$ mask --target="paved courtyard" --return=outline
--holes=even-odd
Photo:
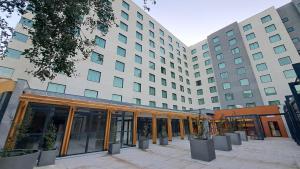
[[[297,146],[296,143],[289,139],[277,138],[269,138],[263,141],[253,140],[244,143],[240,146],[233,146],[233,150],[229,152],[216,151],[216,160],[209,162],[205,162],[191,159],[190,155],[189,144],[187,140],[174,139],[168,146],[150,145],[149,149],[145,151],[135,148],[130,148],[122,149],[120,154],[112,156],[105,152],[81,155],[57,159],[56,161],[56,165],[52,166],[35,168],[38,169],[300,169],[300,146]]]

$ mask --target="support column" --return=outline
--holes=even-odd
[[[183,119],[179,119],[180,131],[180,136],[183,141],[184,138],[184,132]]]
[[[152,140],[153,144],[156,144],[157,142],[157,123],[156,114],[152,114]]]
[[[168,140],[171,141],[172,141],[172,127],[171,120],[172,120],[170,115],[169,117],[168,115]]]
[[[9,132],[5,145],[5,149],[13,149],[15,146],[17,134],[17,129],[21,124],[24,118],[28,104],[28,101],[20,101],[19,108],[11,127],[9,131]]]
[[[74,117],[75,111],[76,108],[72,106],[69,111],[66,127],[64,137],[63,139],[62,146],[61,150],[60,155],[63,156],[67,155],[67,152],[69,144],[70,137],[72,126],[73,121]]]
[[[107,111],[106,127],[105,133],[104,144],[104,150],[108,150],[110,137],[110,131],[111,123],[112,111],[113,110],[109,109]]]
[[[192,118],[190,116],[188,120],[189,120],[189,125],[190,135],[194,134],[193,133],[193,129]]]
[[[136,145],[137,139],[137,124],[138,112],[134,112],[134,116],[133,127],[133,134],[132,132],[133,136],[133,145]]]

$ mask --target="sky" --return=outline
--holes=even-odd
[[[287,3],[291,2],[291,0],[157,0],[157,5],[150,5],[151,8],[149,14],[162,25],[172,33],[184,43],[189,46],[206,39],[207,36],[216,31],[236,21],[242,21],[258,13],[263,11],[268,8],[274,6],[277,8]],[[142,6],[143,0],[134,0],[138,5]]]

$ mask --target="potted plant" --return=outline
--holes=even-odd
[[[216,158],[214,145],[213,140],[209,138],[209,123],[207,119],[203,119],[203,121],[199,120],[201,119],[200,114],[199,117],[197,120],[197,129],[198,129],[196,134],[193,139],[192,137],[190,140],[190,143],[191,157],[194,159],[205,161],[209,161],[208,162],[213,160]]]
[[[161,133],[159,141],[160,141],[160,145],[168,145],[168,138],[166,126],[165,122],[163,122],[161,130]]]
[[[230,151],[232,150],[232,146],[230,138],[230,136],[226,136],[224,132],[224,127],[225,129],[224,122],[225,120],[223,119],[223,115],[220,120],[217,124],[218,134],[214,136],[213,135],[214,146],[216,150],[226,151]]]
[[[149,147],[148,131],[148,126],[145,122],[142,130],[141,136],[139,140],[139,148],[143,150],[148,149]]]
[[[56,128],[54,124],[52,122],[48,127],[47,132],[44,134],[43,139],[42,149],[40,153],[39,159],[38,166],[42,166],[53,165],[55,164],[56,155],[57,151],[55,147],[56,139]]]
[[[224,134],[227,136],[229,136],[231,141],[232,145],[240,145],[242,144],[241,137],[239,133],[235,133],[234,131],[235,123],[232,119],[231,121],[227,120],[226,122],[227,122],[226,124],[227,128],[227,132]]]
[[[112,155],[116,154],[120,154],[121,145],[119,141],[116,141],[117,127],[116,121],[112,126],[112,138],[113,142],[109,144],[108,153]]]

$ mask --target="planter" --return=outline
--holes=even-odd
[[[115,154],[120,154],[120,147],[121,147],[120,143],[113,143],[115,144],[111,143],[109,145],[108,153],[112,155]]]
[[[248,141],[248,137],[245,131],[235,131],[235,133],[239,133],[241,137],[241,140],[244,141]]]
[[[149,147],[149,140],[144,138],[139,140],[139,144],[138,147],[143,150],[150,148]]]
[[[241,138],[239,133],[225,133],[226,136],[229,136],[231,141],[232,145],[241,145],[242,143]]]
[[[164,137],[163,139],[162,137],[158,140],[160,141],[160,145],[168,145],[168,137]]]
[[[214,160],[216,157],[215,151],[214,144],[212,139],[205,140],[195,139],[191,139],[190,142],[190,147],[191,155],[192,159],[195,159],[209,162],[210,161]]]
[[[56,149],[52,150],[46,151],[41,151],[40,154],[38,164],[38,166],[42,166],[53,165],[55,164],[55,162],[57,151]]]
[[[216,150],[226,151],[230,151],[232,150],[232,146],[231,141],[229,136],[213,136],[214,146]]]
[[[0,157],[0,168],[3,169],[33,169],[34,166],[36,166],[39,153],[39,151],[37,150],[15,150],[7,152],[10,155],[7,157]],[[3,153],[2,151],[1,154]]]

